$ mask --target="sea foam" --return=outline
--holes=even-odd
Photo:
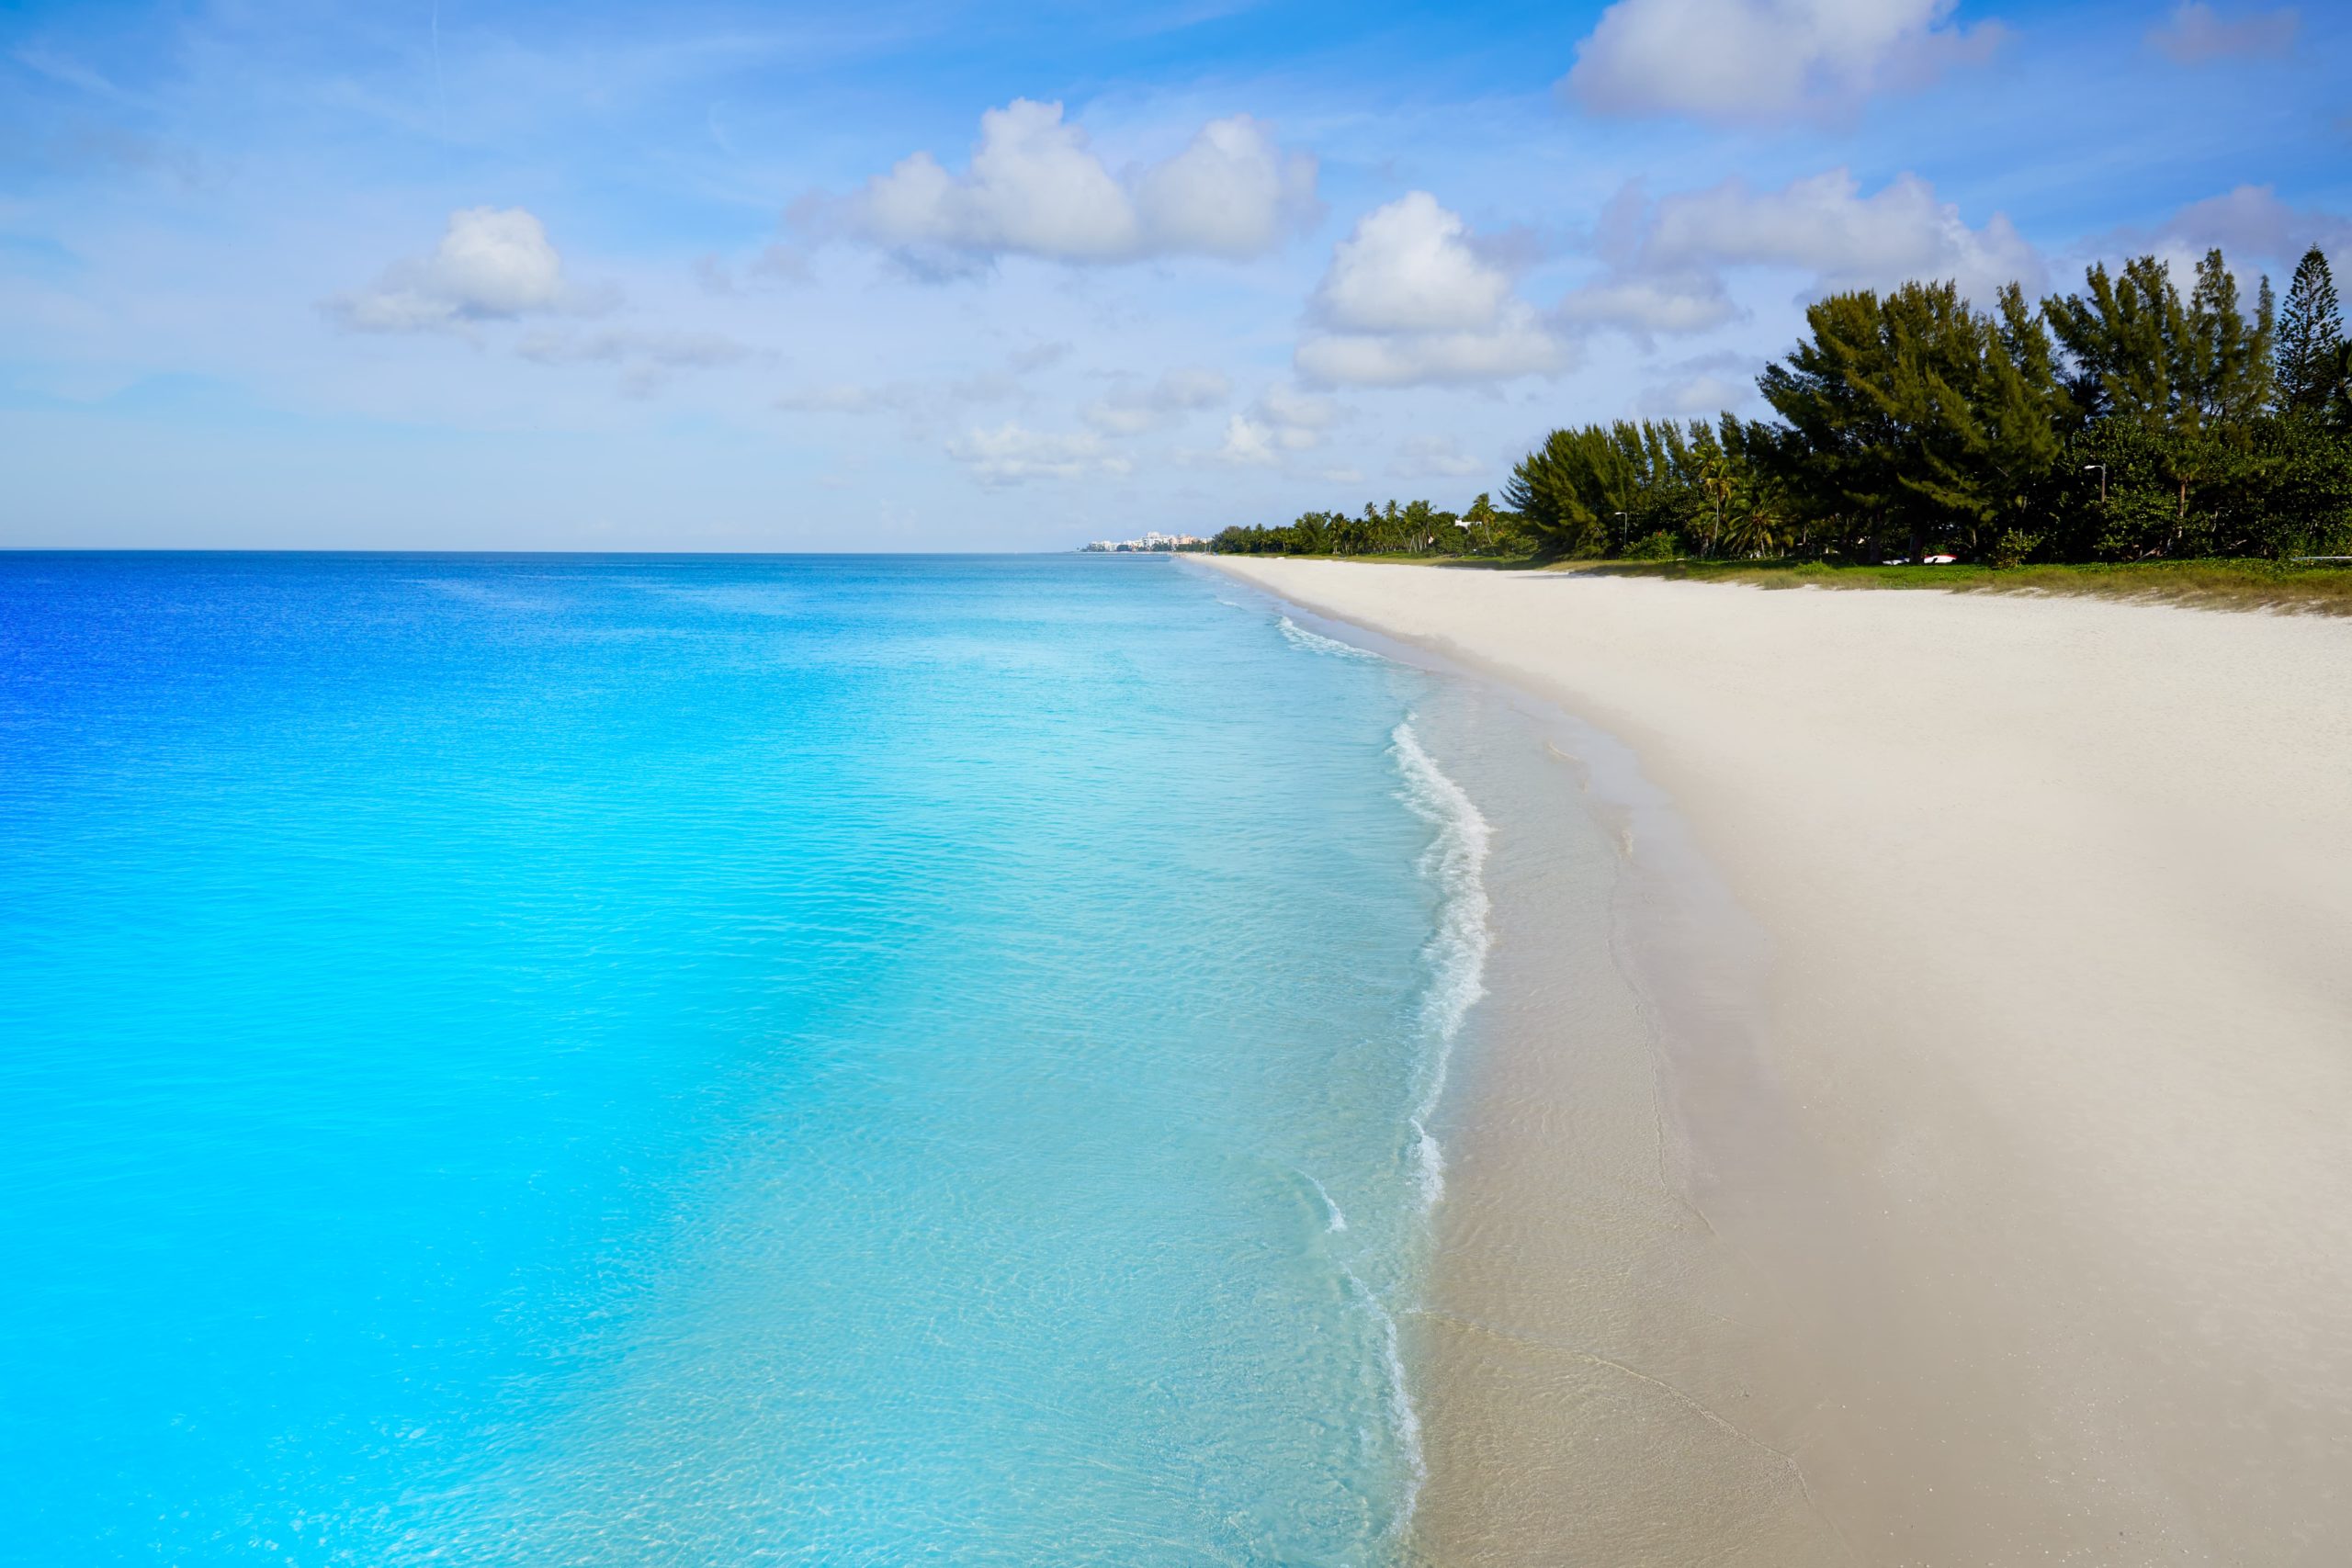
[[[1422,872],[1440,890],[1438,922],[1423,951],[1429,975],[1419,1021],[1428,1044],[1410,1124],[1416,1138],[1425,1213],[1443,1195],[1443,1152],[1427,1125],[1442,1101],[1455,1041],[1471,1010],[1485,994],[1485,964],[1490,946],[1489,901],[1483,876],[1492,829],[1465,792],[1430,758],[1408,718],[1392,730],[1393,753],[1404,784],[1403,798],[1410,809],[1431,826],[1435,835],[1422,861]]]
[[[1306,651],[1351,660],[1382,660],[1381,655],[1314,632],[1300,626],[1285,615],[1277,621],[1281,635],[1294,646]]]

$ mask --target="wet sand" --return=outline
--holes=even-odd
[[[2078,601],[1810,592],[1313,562],[1217,562],[1304,607],[1442,651],[1565,707],[1464,782],[1498,827],[1491,867],[1498,932],[1476,1066],[1457,1098],[1437,1270],[1416,1329],[1430,1470],[1419,1518],[1424,1551],[1438,1563],[2328,1563],[2352,1534],[2352,623]],[[1608,885],[1606,908],[1567,888]]]

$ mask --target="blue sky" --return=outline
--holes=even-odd
[[[1951,0],[1638,0],[1561,7],[1189,3],[1159,6],[538,6],[418,0],[368,6],[247,4],[14,6],[0,16],[0,546],[719,549],[1038,548],[1424,495],[1459,507],[1557,423],[1753,406],[1754,371],[1792,342],[1808,297],[1920,275],[2064,288],[2091,258],[2223,246],[2249,285],[2317,241],[2352,265],[2352,8],[2224,4],[2007,5]]]

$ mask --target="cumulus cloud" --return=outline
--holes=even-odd
[[[2295,9],[2249,10],[2226,18],[2200,0],[2184,0],[2163,24],[2150,29],[2145,38],[2148,45],[2180,64],[2196,65],[2228,57],[2279,55],[2287,51],[2299,29],[2300,18]]]
[[[395,332],[448,329],[481,321],[514,318],[560,307],[567,289],[560,260],[540,220],[526,209],[481,207],[452,211],[439,244],[430,255],[394,263],[373,288],[328,300],[328,310],[356,331]]]
[[[1957,0],[1617,0],[1577,47],[1577,60],[1560,87],[1567,96],[1594,112],[1617,115],[1685,115],[1715,121],[1777,120],[1839,115],[1882,92],[1924,84],[1952,65],[1980,62],[1997,47],[2002,32],[1995,23],[1964,28],[1952,20]]]
[[[1721,276],[1727,267],[1778,267],[1808,273],[1810,292],[1894,286],[1908,279],[1951,280],[1981,305],[2011,280],[2038,291],[2046,276],[2043,259],[2000,214],[1972,229],[1954,204],[1939,201],[1928,183],[1906,174],[1867,197],[1849,171],[1838,169],[1760,192],[1736,178],[1706,190],[1674,195],[1617,213],[1608,242],[1613,260],[1610,275],[1568,297],[1562,312],[1570,320],[1619,326],[1638,335],[1705,330],[1736,315]]]
[[[1295,351],[1295,363],[1303,378],[1323,384],[1385,385],[1497,380],[1561,370],[1570,359],[1566,344],[1529,303],[1515,294],[1510,275],[1478,252],[1463,220],[1425,192],[1415,191],[1366,215],[1340,244],[1309,307],[1313,331]]]
[[[1930,185],[1912,174],[1899,176],[1873,195],[1864,197],[1849,171],[1838,169],[1793,182],[1776,191],[1754,192],[1736,178],[1706,191],[1669,197],[1659,202],[1645,250],[1660,262],[1790,265],[1811,270],[1824,288],[1886,287],[1908,278],[1955,278],[1966,292],[1982,300],[2010,280],[2039,288],[2044,264],[2005,216],[1996,213],[1980,229],[1967,226],[1955,204],[1939,201]]]
[[[807,209],[853,236],[889,248],[925,272],[951,271],[1004,254],[1025,254],[1080,264],[1123,263],[1181,254],[1242,259],[1268,252],[1317,217],[1316,164],[1311,155],[1278,147],[1266,126],[1245,115],[1211,121],[1176,156],[1141,168],[1114,174],[1091,149],[1083,129],[1064,120],[1062,105],[1018,99],[982,116],[980,140],[964,174],[951,174],[926,151],[910,155],[845,200]]]
[[[1117,436],[1138,435],[1177,421],[1185,414],[1224,404],[1231,395],[1231,385],[1224,375],[1206,368],[1188,367],[1170,370],[1148,385],[1127,383],[1116,387],[1081,411],[1081,418],[1094,429]]]
[[[1123,475],[1132,471],[1128,458],[1106,452],[1100,436],[1091,432],[1062,434],[1034,432],[1010,421],[993,429],[976,427],[946,445],[949,457],[967,467],[980,483],[993,487],[1010,486],[1035,479],[1069,479],[1092,474]]]
[[[1350,238],[1340,243],[1315,300],[1322,317],[1336,329],[1375,333],[1469,331],[1491,324],[1510,296],[1510,278],[1473,252],[1464,222],[1425,192],[1415,192],[1364,217]]]

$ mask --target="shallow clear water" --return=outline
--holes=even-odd
[[[1165,560],[0,556],[0,1505],[14,1561],[305,1563],[1374,1563],[1393,1555],[1418,1472],[1391,1313],[1415,1291],[1431,1166],[1421,1134],[1481,953],[1476,816],[1419,750],[1408,716],[1431,678],[1325,645],[1205,574]]]

